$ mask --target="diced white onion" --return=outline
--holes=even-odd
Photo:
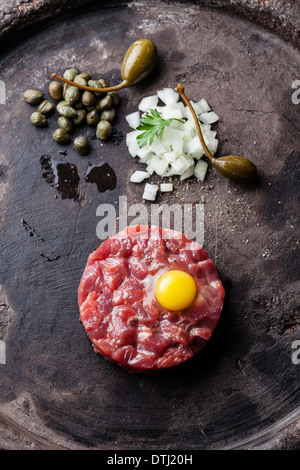
[[[204,181],[208,166],[207,162],[206,162],[203,160],[199,160],[196,165],[195,168],[194,173],[195,175],[200,181]]]
[[[203,97],[198,103],[198,107],[199,106],[201,110],[200,113],[202,113],[210,111],[211,109],[207,102]]]
[[[172,192],[173,190],[173,184],[171,183],[162,183],[160,186],[160,191],[163,192]]]
[[[126,135],[126,144],[131,157],[138,157],[139,162],[146,165],[146,172],[137,171],[132,175],[130,181],[135,182],[141,182],[154,173],[162,177],[179,176],[181,181],[194,176],[203,182],[209,165],[202,158],[205,153],[202,147],[196,128],[193,116],[189,109],[183,102],[179,101],[179,94],[171,88],[163,88],[154,95],[145,97],[139,102],[138,111],[126,116],[127,122],[133,130]],[[199,120],[205,143],[212,154],[216,152],[218,145],[217,132],[211,129],[211,125],[217,122],[219,118],[216,113],[212,111],[206,100],[202,98],[197,102],[190,101]],[[148,143],[140,148],[137,136],[143,131],[137,130],[143,115],[151,109],[156,109],[164,120],[174,118],[169,125],[165,127],[161,137],[155,136],[152,143]],[[154,202],[159,186],[146,183],[143,198]],[[167,191],[168,183],[160,185],[160,191]],[[163,103],[161,106],[159,100]]]
[[[144,97],[141,101],[138,107],[139,111],[145,112],[150,109],[154,108],[158,103],[158,96],[156,95],[151,95],[153,96]]]
[[[139,126],[140,122],[140,115],[139,111],[136,111],[126,116],[126,119],[129,125],[132,129],[136,129]]]
[[[131,176],[130,181],[136,183],[140,183],[151,176],[150,175],[148,172],[142,171],[135,171]]]
[[[193,164],[181,175],[180,176],[180,180],[182,181],[193,176],[194,176],[195,166],[195,164]]]
[[[216,113],[212,111],[209,112],[201,113],[199,117],[199,118],[203,123],[207,124],[211,124],[217,122],[219,118],[218,117]]]
[[[168,105],[176,103],[179,101],[179,94],[174,90],[171,88],[165,88],[157,91],[157,94],[160,99],[166,104],[164,105]]]
[[[151,159],[150,166],[151,164],[151,169],[157,174],[161,176],[166,170],[168,166],[168,162],[164,160],[164,159],[157,155],[154,155]]]
[[[185,158],[182,154],[180,157],[175,160],[175,162],[171,163],[171,166],[175,171],[177,175],[181,175],[189,168],[190,164],[190,163],[187,158]]]
[[[144,188],[143,199],[153,201],[155,201],[157,192],[158,190],[158,185],[157,185],[146,183]]]

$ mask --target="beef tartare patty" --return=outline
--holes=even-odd
[[[132,372],[150,371],[175,366],[187,360],[200,351],[210,338],[218,322],[223,306],[223,301],[225,292],[214,265],[205,250],[196,242],[190,240],[182,233],[168,229],[163,229],[157,226],[136,226],[127,228],[102,243],[100,247],[89,256],[78,290],[78,297],[81,322],[96,352],[113,362]],[[182,271],[188,274],[196,286],[195,294],[190,304],[182,310],[169,310],[158,301],[155,292],[155,287],[162,275],[173,270]]]

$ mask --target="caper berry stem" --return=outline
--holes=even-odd
[[[78,83],[75,82],[67,79],[56,74],[57,73],[53,73],[52,72],[51,77],[68,84],[76,87],[83,90],[94,92],[99,92],[103,93],[112,91],[116,91],[126,87],[130,85],[129,84],[127,80],[123,80],[122,82],[117,85],[109,87],[99,88],[92,87]]]
[[[193,116],[197,130],[203,149],[204,150],[207,157],[212,161],[216,160],[216,158],[212,155],[207,146],[205,142],[199,122],[198,118],[194,109],[192,105],[186,95],[184,91],[184,87],[182,84],[178,84],[175,90],[182,98],[183,99],[190,110]]]
[[[251,182],[256,178],[257,172],[256,166],[248,159],[244,157],[235,155],[231,155],[215,158],[211,153],[205,143],[198,118],[194,109],[184,92],[184,85],[179,84],[175,89],[186,103],[191,112],[195,122],[196,127],[204,152],[214,167],[224,176],[233,181],[239,183],[247,183]]]

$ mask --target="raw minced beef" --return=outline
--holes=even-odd
[[[152,371],[177,365],[187,360],[200,351],[210,338],[218,322],[223,306],[224,290],[213,263],[204,249],[197,243],[186,238],[183,234],[173,230],[156,227],[137,226],[129,227],[103,242],[101,246],[89,256],[79,287],[78,296],[81,322],[96,351],[107,359],[132,372]],[[192,275],[196,283],[197,293],[193,303],[183,311],[169,311],[162,307],[155,298],[155,282],[163,272],[173,269],[180,269]]]

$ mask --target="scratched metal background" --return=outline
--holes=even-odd
[[[0,364],[0,448],[7,449],[247,449],[299,449],[300,366],[291,361],[293,340],[300,340],[299,311],[299,157],[300,106],[292,103],[292,82],[299,78],[299,6],[297,2],[240,0],[234,1],[163,2],[151,1],[104,3],[50,0],[20,1],[2,1],[0,9],[0,79],[6,83],[6,105],[1,105],[0,166],[1,201],[0,338],[6,344],[6,364]],[[218,155],[236,153],[250,157],[259,167],[259,180],[253,187],[241,187],[228,182],[211,168],[205,183],[176,184],[175,194],[160,196],[157,202],[203,203],[205,212],[205,247],[215,263],[226,290],[226,302],[219,325],[207,347],[197,358],[180,368],[153,375],[132,375],[108,363],[94,353],[79,321],[76,291],[88,255],[100,242],[96,235],[96,207],[105,201],[114,204],[118,213],[118,196],[127,195],[128,203],[141,202],[142,188],[128,183],[131,173],[139,166],[127,153],[124,137],[128,129],[124,116],[135,110],[141,98],[165,86],[175,87],[179,81],[185,84],[187,94],[195,100],[205,97],[221,118],[216,127],[220,141]],[[53,117],[48,130],[34,129],[29,120],[31,109],[22,96],[25,89],[32,87],[42,88],[46,93],[50,74],[74,66],[117,84],[124,52],[135,39],[144,36],[154,39],[159,51],[159,64],[154,74],[143,83],[120,92],[121,100],[114,126],[113,138],[102,147],[89,129],[92,149],[88,157],[79,157],[69,145],[63,149],[50,139],[56,123]],[[98,187],[86,177],[90,170],[100,167],[113,177]],[[64,178],[54,188],[51,167],[58,168]]]

